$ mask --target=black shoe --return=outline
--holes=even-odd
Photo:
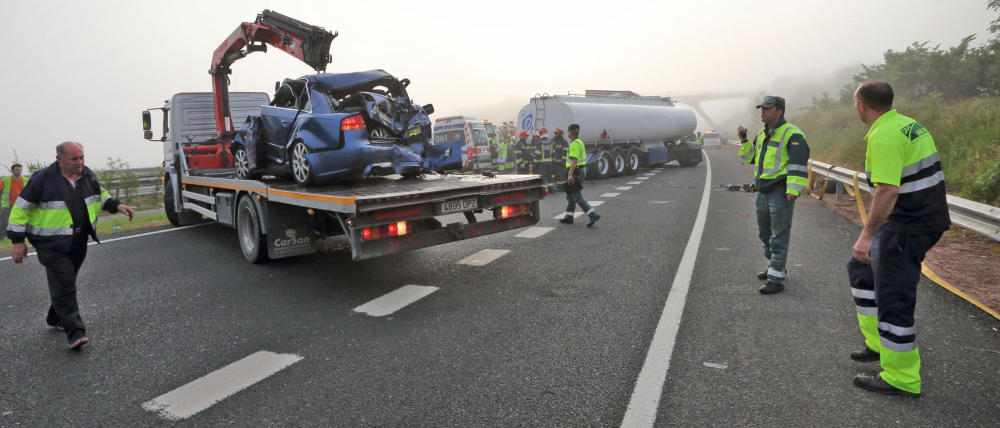
[[[767,282],[767,283],[759,288],[759,292],[762,294],[773,294],[778,293],[784,290],[784,285],[771,282]]]
[[[765,269],[765,270],[756,274],[756,277],[758,280],[765,281],[767,280],[767,269]]]
[[[565,217],[561,219],[560,218],[559,223],[566,224],[573,224],[574,222],[573,218],[571,217]]]
[[[69,348],[73,350],[77,350],[90,341],[85,335],[79,334],[73,339],[69,339],[68,344]]]
[[[48,327],[51,329],[59,331],[64,331],[64,329],[61,325],[57,324],[48,324]]]
[[[851,352],[850,357],[853,360],[861,362],[869,362],[880,361],[880,354],[872,350],[866,346],[864,346],[863,350],[855,352]]]
[[[877,374],[873,376],[859,375],[855,376],[853,381],[856,386],[871,391],[883,394],[905,396],[915,398],[919,398],[921,394],[905,391],[897,388],[887,383]]]
[[[588,222],[587,227],[591,227],[601,218],[600,215],[599,215],[595,213],[594,215],[590,217],[590,221]]]

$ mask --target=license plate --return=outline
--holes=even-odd
[[[478,208],[478,198],[468,198],[466,199],[450,200],[440,204],[440,212],[443,214],[461,212],[476,209]]]

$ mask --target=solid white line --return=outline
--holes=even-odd
[[[413,285],[406,285],[396,290],[366,303],[353,309],[354,312],[365,313],[370,316],[377,317],[385,316],[393,313],[405,307],[438,290],[438,287]]]
[[[681,321],[682,316],[705,224],[709,202],[711,183],[711,164],[708,156],[704,155],[706,166],[706,175],[703,193],[697,217],[663,309],[652,340],[621,425],[623,427],[653,427],[656,419],[657,411]]]
[[[178,388],[142,404],[143,409],[158,413],[161,417],[173,421],[185,419],[237,393],[301,360],[303,357],[293,354],[279,354],[266,351],[259,351]]]
[[[204,223],[200,224],[178,227],[151,232],[110,239],[102,240],[101,244],[124,240],[148,236],[158,234],[182,230],[206,225],[212,223]],[[0,258],[0,261],[10,260],[13,258],[9,256],[4,258]],[[98,245],[96,242],[89,242],[87,246]],[[36,254],[36,252],[31,252],[26,255],[29,257]]]
[[[457,262],[459,264],[474,266],[482,266],[488,264],[493,261],[506,254],[509,253],[509,250],[503,250],[485,249]]]
[[[524,238],[537,238],[542,236],[555,229],[552,227],[531,227],[514,236]]]
[[[597,207],[602,205],[606,202],[604,201],[597,200],[595,201],[589,201],[589,204],[593,207]]]
[[[606,193],[599,196],[601,197],[610,198],[619,196],[621,194],[619,193]]]
[[[629,185],[638,185],[643,183],[640,181],[630,181],[626,183]]]
[[[619,186],[621,187],[616,187],[615,190],[619,190],[626,191],[631,189],[633,187],[629,186]]]
[[[584,213],[579,211],[575,211],[572,218],[576,218],[584,214]],[[553,218],[555,220],[559,220],[564,218],[565,217],[565,213],[563,213],[558,215]]]

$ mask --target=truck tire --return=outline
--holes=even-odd
[[[179,213],[176,211],[176,207],[174,201],[174,190],[169,175],[164,175],[164,182],[163,194],[164,212],[169,222],[174,226],[182,226],[194,224],[202,222],[203,218],[199,213],[189,210],[185,210]]]
[[[296,141],[293,145],[291,151],[291,170],[293,178],[299,186],[308,186],[314,182],[314,168],[310,165],[306,155],[310,152],[302,141]]]
[[[620,148],[614,150],[611,155],[613,163],[612,164],[613,168],[612,173],[615,176],[620,176],[625,175],[627,167],[626,166],[626,152]]]
[[[629,148],[626,154],[626,171],[625,171],[627,175],[634,175],[638,170],[641,166],[641,159],[638,150],[634,147]]]
[[[236,226],[238,241],[243,255],[246,260],[252,263],[260,263],[267,260],[267,235],[261,232],[260,214],[257,209],[255,204],[250,196],[245,196],[241,197],[237,207],[236,220]]]
[[[604,151],[596,153],[595,158],[596,178],[601,179],[605,179],[611,176],[612,172],[613,159],[609,153]]]

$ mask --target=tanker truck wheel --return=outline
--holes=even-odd
[[[612,172],[613,160],[610,154],[604,151],[596,153],[595,158],[596,177],[599,179],[605,179],[611,176]]]
[[[637,172],[641,165],[641,159],[638,150],[633,147],[627,151],[626,158],[626,171],[625,171],[627,175],[633,175]]]
[[[626,162],[626,152],[621,149],[615,149],[612,154],[613,166],[612,174],[615,176],[620,176],[625,174],[627,169]]]

